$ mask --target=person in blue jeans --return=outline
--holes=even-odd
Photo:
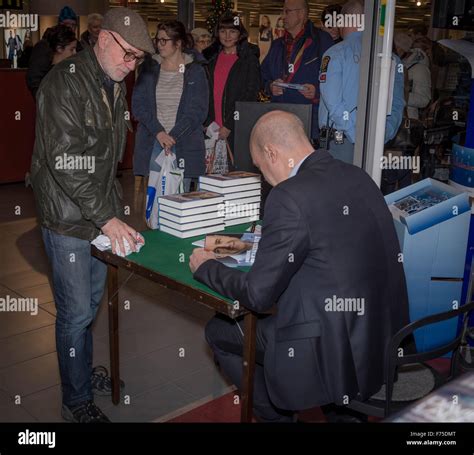
[[[110,385],[110,379],[101,380],[102,374],[98,374],[100,369],[93,371],[92,364],[92,331],[91,327],[103,295],[105,282],[107,274],[107,265],[90,255],[90,241],[59,234],[52,230],[42,227],[42,235],[46,251],[51,263],[53,272],[53,286],[57,312],[56,321],[56,340],[63,394],[63,401],[67,403],[74,401],[82,402],[91,399],[90,388],[91,376],[98,393],[109,392]]]
[[[111,380],[105,367],[92,368],[92,326],[104,292],[107,269],[106,265],[91,255],[91,241],[102,232],[111,239],[112,253],[125,253],[125,241],[134,252],[138,233],[120,219],[123,210],[120,185],[116,178],[117,166],[124,153],[127,131],[131,126],[127,114],[128,110],[123,79],[139,65],[146,53],[155,53],[143,19],[135,12],[125,8],[114,8],[105,15],[103,26],[95,45],[56,65],[43,80],[37,94],[36,137],[30,176],[45,248],[52,267],[53,292],[57,310],[56,327],[56,345],[62,388],[62,415],[65,420],[79,423],[110,422],[94,402],[94,394],[105,395],[111,393]]]

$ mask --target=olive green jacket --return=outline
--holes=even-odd
[[[119,217],[123,211],[121,205],[122,190],[116,176],[118,162],[122,159],[125,148],[127,127],[131,130],[124,83],[116,84],[114,90],[115,101],[112,113],[103,85],[105,75],[97,60],[93,49],[89,47],[74,56],[59,63],[49,72],[42,82],[37,95],[36,138],[32,160],[30,180],[34,191],[40,224],[58,233],[91,241],[99,234],[101,227],[114,217]]]

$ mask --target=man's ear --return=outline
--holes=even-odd
[[[265,159],[271,160],[271,154],[270,147],[268,145],[264,145],[263,148],[263,152],[265,156]]]
[[[266,144],[264,147],[264,152],[269,160],[270,160],[273,165],[277,160],[278,154],[278,152],[272,144]]]
[[[105,48],[110,38],[110,36],[106,31],[102,30],[101,30],[98,37],[97,43],[98,43],[100,48],[103,49]]]

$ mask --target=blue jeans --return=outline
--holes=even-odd
[[[56,322],[56,344],[62,387],[63,403],[71,408],[84,401],[93,399],[91,380],[93,348],[91,327],[103,295],[107,273],[107,266],[99,260],[91,256],[90,248],[90,242],[73,237],[61,235],[43,227],[42,231],[43,239],[53,272],[53,292],[57,311]]]

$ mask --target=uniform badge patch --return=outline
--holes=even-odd
[[[322,61],[321,66],[320,73],[326,73],[327,71],[330,60],[330,56],[325,56]]]

